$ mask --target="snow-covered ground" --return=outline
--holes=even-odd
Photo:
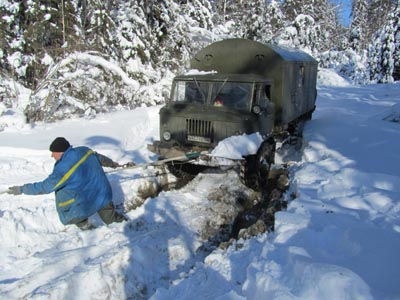
[[[145,146],[158,138],[158,107],[143,108],[100,115],[93,119],[73,119],[50,124],[26,125],[17,110],[5,110],[0,120],[0,175],[0,299],[251,299],[288,299],[317,300],[324,299],[399,300],[400,294],[400,84],[353,86],[329,71],[321,70],[319,78],[317,107],[312,120],[304,127],[305,145],[302,159],[290,166],[291,182],[290,194],[296,194],[296,199],[289,202],[287,210],[276,214],[275,232],[235,242],[227,249],[216,249],[211,254],[204,250],[207,238],[201,230],[212,222],[215,228],[226,222],[219,212],[236,214],[235,193],[243,190],[234,172],[203,174],[182,189],[163,192],[156,197],[148,198],[143,205],[126,213],[131,221],[104,226],[96,216],[91,219],[99,228],[83,232],[73,226],[64,226],[59,222],[55,209],[53,195],[31,196],[2,194],[8,186],[43,180],[51,171],[54,163],[47,148],[56,136],[64,136],[75,146],[86,145],[122,163],[129,161],[144,163],[157,159]],[[107,173],[113,188],[115,204],[132,208],[139,200],[144,184],[152,184],[151,179],[170,181],[175,179],[153,168],[139,168]]]

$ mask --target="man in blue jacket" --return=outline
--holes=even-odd
[[[83,230],[92,228],[88,220],[89,217],[97,212],[104,223],[109,224],[115,222],[121,222],[125,220],[125,217],[117,212],[112,201],[112,192],[111,187],[102,166],[114,168],[121,166],[109,158],[94,151],[87,147],[77,147],[73,148],[67,140],[62,137],[58,137],[51,144],[49,148],[52,153],[52,157],[56,160],[53,171],[46,179],[40,182],[25,184],[21,186],[14,186],[9,188],[8,193],[16,195],[22,194],[34,195],[47,194],[55,191],[56,205],[57,211],[61,222],[65,225],[74,224]]]

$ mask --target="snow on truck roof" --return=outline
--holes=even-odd
[[[195,70],[190,70],[183,74],[175,76],[174,80],[185,80],[208,81],[224,81],[247,82],[269,82],[270,80],[265,78],[265,77],[253,74],[245,74],[247,75],[239,74],[230,74],[214,72],[206,72]]]
[[[190,68],[202,71],[216,71],[220,73],[230,73],[251,74],[249,73],[264,75],[268,72],[278,72],[279,65],[288,65],[300,63],[317,66],[317,61],[310,55],[300,50],[276,45],[265,44],[251,40],[245,39],[228,39],[213,43],[196,53],[190,63]],[[275,71],[270,70],[275,69]]]
[[[221,54],[225,55],[236,55],[238,59],[245,56],[253,55],[257,53],[261,55],[272,56],[278,56],[285,61],[305,61],[316,62],[316,60],[309,54],[303,51],[285,46],[279,45],[265,44],[253,40],[236,38],[234,39],[228,39],[219,41],[211,44],[196,53],[194,60],[196,61],[200,61],[205,58],[207,59],[213,56]]]
[[[316,60],[310,55],[300,50],[283,46],[273,45],[265,45],[263,46],[268,47],[270,48],[280,56],[283,60],[288,61],[311,61],[316,63]]]

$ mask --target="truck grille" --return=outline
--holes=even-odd
[[[193,142],[197,142],[210,144],[212,141],[213,131],[212,122],[210,121],[191,119],[186,119],[186,124],[187,140]]]

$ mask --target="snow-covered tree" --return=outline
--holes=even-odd
[[[262,42],[271,43],[275,43],[275,40],[280,34],[283,31],[285,22],[285,18],[281,9],[280,3],[275,0],[271,0],[266,6],[264,13],[264,24],[262,28],[260,33]]]
[[[369,56],[369,62],[371,75],[371,79],[380,82],[390,82],[399,79],[398,75],[400,63],[399,59],[400,55],[400,6],[398,2],[395,10],[390,14],[386,23],[382,30],[378,32],[370,47]]]
[[[25,81],[32,84],[30,81],[30,70],[32,65],[35,60],[34,51],[34,44],[42,42],[45,42],[44,35],[43,37],[35,35],[36,33],[43,34],[43,26],[37,22],[33,14],[38,8],[38,4],[32,2],[26,3],[22,1],[11,2],[5,1],[0,4],[2,18],[1,19],[1,24],[2,30],[6,35],[3,40],[2,51],[3,52],[1,57],[2,63],[6,70],[12,73],[16,79]],[[38,17],[43,20],[42,23],[46,21],[43,14]]]
[[[184,3],[180,3],[184,1],[164,0],[166,1],[143,1],[143,9],[146,15],[146,21],[148,29],[148,35],[143,37],[149,43],[147,50],[151,57],[151,64],[158,69],[162,68],[172,70],[177,70],[181,68],[188,57],[192,44],[190,39],[191,25],[193,29],[202,26],[208,27],[210,23],[203,21],[205,16],[201,14],[203,7],[198,7],[198,11],[194,8],[201,2],[197,1],[192,5],[192,2]],[[209,18],[211,21],[211,12]]]
[[[283,33],[280,37],[279,43],[287,45],[293,47],[305,50],[311,54],[317,50],[316,46],[320,44],[321,30],[312,17],[308,15],[298,15],[292,24],[292,26],[287,27]]]
[[[392,75],[394,80],[396,81],[400,80],[400,1],[398,1],[395,9],[393,13],[393,25],[394,31],[393,29],[394,39],[394,54],[393,52],[394,64],[393,71]]]
[[[182,12],[187,16],[195,23],[196,27],[200,28],[211,29],[213,25],[212,18],[213,17],[212,8],[210,1],[206,0],[193,0],[191,1],[181,1],[183,6]]]
[[[339,33],[341,29],[338,20],[338,13],[336,7],[330,2],[326,0],[303,0],[299,1],[289,0],[285,0],[283,3],[282,8],[289,25],[285,28],[283,33],[280,38],[280,41],[286,44],[292,44],[299,48],[304,48],[311,52],[318,54],[322,51],[325,51],[340,44],[340,35]]]
[[[254,40],[261,40],[263,33],[263,29],[265,25],[265,14],[266,6],[264,0],[255,0],[248,3],[246,8],[243,20],[241,24],[242,28],[243,28],[242,33],[242,37]]]
[[[335,4],[330,1],[325,0],[321,2],[320,1],[321,9],[315,11],[317,15],[316,23],[320,26],[321,34],[320,44],[316,47],[320,53],[322,51],[326,51],[329,49],[336,50],[343,49],[345,44],[347,43],[346,34],[344,34],[345,30],[339,19],[339,14],[340,6]]]
[[[308,15],[312,17],[316,23],[326,19],[326,16],[330,14],[329,3],[327,0],[284,0],[282,4],[282,9],[288,21],[292,22],[300,15]]]
[[[43,74],[47,67],[41,61],[49,56],[56,57],[64,53],[65,42],[67,36],[70,40],[75,36],[72,25],[75,20],[73,19],[74,13],[71,1],[41,0],[39,1],[22,1],[10,2],[2,1],[0,5],[1,13],[5,16],[2,20],[1,26],[2,30],[7,36],[4,41],[3,47],[3,54],[0,58],[5,69],[14,73],[16,78],[22,80],[27,86],[34,87],[37,85],[38,80]]]
[[[139,5],[131,1],[121,1],[118,6],[113,15],[113,21],[115,24],[115,28],[113,40],[115,54],[118,60],[127,62],[129,64],[134,60],[140,61],[141,64],[149,64],[151,67],[151,63],[154,59],[150,50],[153,44],[153,39],[156,39],[152,34],[150,25],[152,24],[147,6],[145,4]]]
[[[382,29],[387,23],[390,14],[395,8],[398,0],[369,0],[368,11],[368,22],[367,39],[370,41],[376,32]]]
[[[290,22],[293,22],[297,16],[304,13],[303,6],[303,1],[291,0],[286,0],[282,1],[282,10],[284,14],[286,19]]]
[[[368,0],[354,0],[352,6],[352,20],[350,28],[349,37],[349,42],[352,49],[356,51],[360,51],[365,48],[368,43],[368,29],[369,25],[368,18]]]
[[[116,45],[114,43],[115,39],[116,25],[113,16],[114,13],[118,7],[118,0],[109,0],[105,1],[95,0],[87,0],[79,1],[69,0],[74,1],[77,12],[78,19],[75,23],[75,30],[79,33],[80,38],[71,50],[78,51],[86,50],[97,51],[107,54],[114,58],[115,58]]]

